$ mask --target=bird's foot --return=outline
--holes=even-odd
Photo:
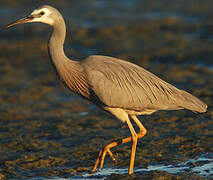
[[[111,147],[108,145],[112,145],[111,144],[107,145],[104,149],[100,151],[97,159],[93,168],[91,172],[95,172],[97,170],[97,166],[98,166],[100,160],[100,164],[98,170],[100,171],[103,167],[104,162],[106,154],[108,153],[111,158],[113,162],[116,162],[116,160],[111,151],[110,150]]]

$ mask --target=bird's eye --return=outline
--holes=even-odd
[[[44,15],[45,13],[46,12],[42,11],[41,10],[40,15]]]

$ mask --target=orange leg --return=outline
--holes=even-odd
[[[119,145],[122,144],[132,141],[133,141],[131,155],[129,171],[129,174],[132,174],[133,172],[134,163],[136,148],[137,143],[137,139],[139,139],[143,137],[146,133],[146,130],[139,120],[135,117],[137,116],[131,116],[132,118],[136,123],[139,126],[140,130],[138,134],[137,135],[130,122],[131,121],[127,121],[127,124],[129,128],[132,135],[132,136],[125,138],[120,141],[116,141],[111,143],[104,147],[104,149],[100,151],[100,152],[94,166],[92,170],[92,172],[95,172],[99,163],[100,159],[101,159],[100,165],[98,169],[99,170],[101,170],[103,167],[104,160],[107,153],[108,153],[113,161],[115,161],[115,159],[110,150],[110,149]]]

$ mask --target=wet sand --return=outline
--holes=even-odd
[[[208,113],[196,114],[185,110],[177,111],[161,111],[148,116],[140,116],[141,121],[148,130],[147,134],[138,144],[135,162],[135,175],[127,176],[131,149],[131,144],[122,145],[112,150],[117,160],[114,164],[107,155],[103,171],[96,174],[88,175],[91,169],[100,149],[105,145],[116,139],[126,137],[130,135],[128,128],[121,128],[123,124],[115,118],[88,102],[75,95],[65,88],[56,75],[48,59],[47,46],[48,37],[51,31],[46,25],[30,24],[21,26],[0,32],[0,74],[1,78],[0,85],[0,179],[31,179],[36,178],[45,179],[61,178],[72,179],[96,178],[104,179],[211,179],[213,175],[213,110],[212,106],[213,98],[213,51],[212,30],[213,20],[211,9],[213,3],[209,1],[186,1],[173,1],[169,3],[165,1],[153,4],[148,1],[139,1],[125,2],[108,0],[92,1],[85,0],[84,3],[63,1],[57,2],[53,0],[52,4],[60,8],[66,19],[68,28],[65,50],[70,57],[79,60],[93,54],[109,55],[127,60],[142,66],[168,82],[195,95],[209,105]],[[36,7],[27,1],[23,0],[24,8],[12,1],[3,3],[0,9],[3,18],[0,24],[1,28],[7,23],[25,15]]]

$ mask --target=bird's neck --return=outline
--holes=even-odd
[[[66,35],[66,26],[64,21],[62,17],[61,18],[58,22],[53,25],[53,32],[51,37],[49,41],[49,47],[48,45],[49,55],[51,60],[57,72],[61,75],[61,70],[62,72],[64,68],[62,67],[66,66],[70,66],[72,69],[72,71],[76,71],[74,70],[79,68],[77,67],[79,64],[79,63],[70,59],[65,55],[64,50],[64,43]]]
[[[53,32],[51,37],[49,41],[49,45],[48,49],[49,51],[49,55],[57,71],[60,69],[61,65],[62,65],[66,62],[68,58],[66,56],[64,52],[64,44],[66,33],[66,28],[64,20],[62,18],[62,20],[55,24],[54,24],[53,28]]]
[[[66,27],[63,19],[62,17],[58,24],[53,25],[53,33],[49,41],[49,54],[52,62],[60,78],[70,89],[76,93],[85,97],[87,97],[89,93],[88,90],[88,85],[83,74],[83,69],[78,61],[74,61],[70,59],[65,55],[64,50],[64,44],[66,33]]]

